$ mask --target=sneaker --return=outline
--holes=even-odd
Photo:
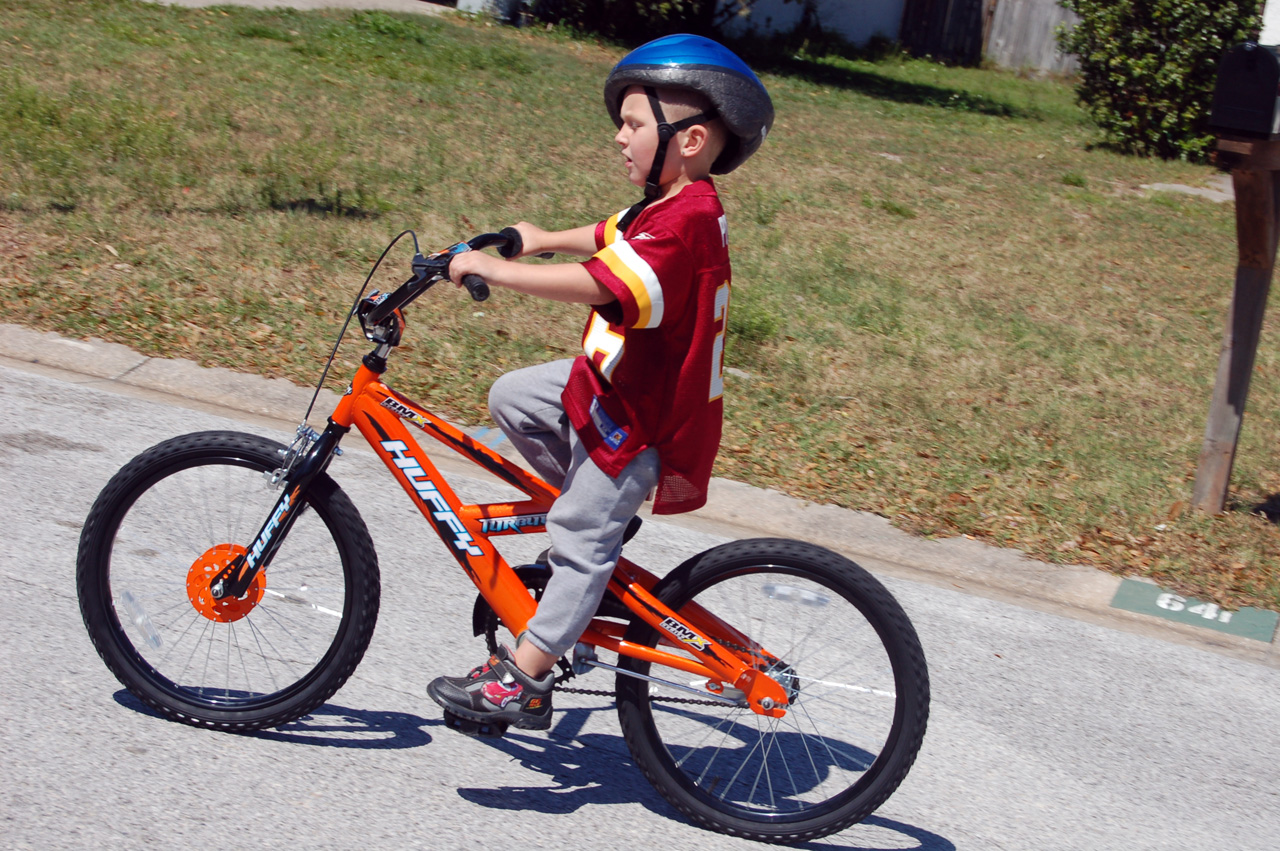
[[[487,662],[462,677],[438,677],[428,685],[428,694],[448,712],[475,721],[510,725],[521,729],[544,730],[550,728],[554,672],[549,672],[539,678],[533,678],[517,667],[508,648],[503,645]]]

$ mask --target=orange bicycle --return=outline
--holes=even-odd
[[[90,637],[107,666],[133,694],[164,717],[192,725],[238,732],[280,726],[310,713],[332,696],[355,670],[371,639],[380,600],[379,568],[372,540],[358,511],[327,470],[352,426],[363,435],[478,589],[472,627],[495,650],[501,627],[517,635],[534,613],[550,569],[544,564],[509,566],[490,539],[542,531],[557,490],[382,383],[388,359],[404,332],[403,308],[446,276],[453,254],[494,246],[509,257],[519,253],[519,233],[507,228],[426,257],[415,252],[412,277],[392,293],[359,294],[352,310],[373,345],[321,433],[303,423],[290,447],[249,433],[205,432],[175,437],[143,452],[112,477],[92,506],[80,540],[76,576],[80,608]],[[558,685],[599,668],[612,671],[622,733],[638,767],[668,801],[703,827],[762,841],[799,843],[841,830],[871,814],[898,786],[913,764],[926,728],[930,691],[924,654],[908,616],[884,587],[856,563],[821,547],[780,538],[728,542],[695,556],[662,578],[621,558],[600,609],[572,655],[560,662]],[[414,438],[410,426],[428,434],[525,495],[520,501],[463,505]],[[474,735],[500,735],[505,731],[454,717],[449,724]],[[464,284],[479,301],[488,295],[484,282],[471,276]]]

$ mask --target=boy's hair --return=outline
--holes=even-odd
[[[656,91],[667,120],[673,123],[683,119],[712,112],[715,106],[708,97],[699,92],[689,89],[658,87]],[[728,139],[728,134],[723,122],[718,116],[708,121],[697,122],[708,129],[708,149],[711,154],[710,161],[714,161],[724,149]]]

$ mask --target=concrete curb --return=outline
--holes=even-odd
[[[1121,577],[1084,566],[1051,564],[1027,558],[1021,551],[998,548],[964,537],[939,540],[919,539],[892,527],[885,517],[796,499],[778,492],[724,479],[714,479],[707,506],[692,514],[660,518],[665,522],[727,537],[777,536],[807,540],[845,554],[874,571],[1223,652],[1239,658],[1280,667],[1280,644],[1235,637],[1110,607]],[[0,324],[0,358],[12,367],[51,371],[66,379],[99,389],[237,416],[269,420],[276,427],[291,431],[310,402],[313,391],[285,381],[201,366],[189,360],[150,358],[114,342],[73,340],[11,324]],[[478,468],[424,442],[426,448],[446,471],[480,475]],[[318,421],[337,404],[338,395],[323,390],[312,421]]]

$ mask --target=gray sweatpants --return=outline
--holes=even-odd
[[[561,656],[572,648],[595,613],[621,551],[623,532],[657,483],[659,472],[657,449],[645,449],[616,479],[601,471],[590,458],[570,423],[560,397],[569,377],[572,361],[563,359],[503,374],[491,387],[488,407],[497,423],[539,476],[562,491],[549,512],[546,525],[550,541],[549,564],[553,572],[525,637],[541,650]]]

